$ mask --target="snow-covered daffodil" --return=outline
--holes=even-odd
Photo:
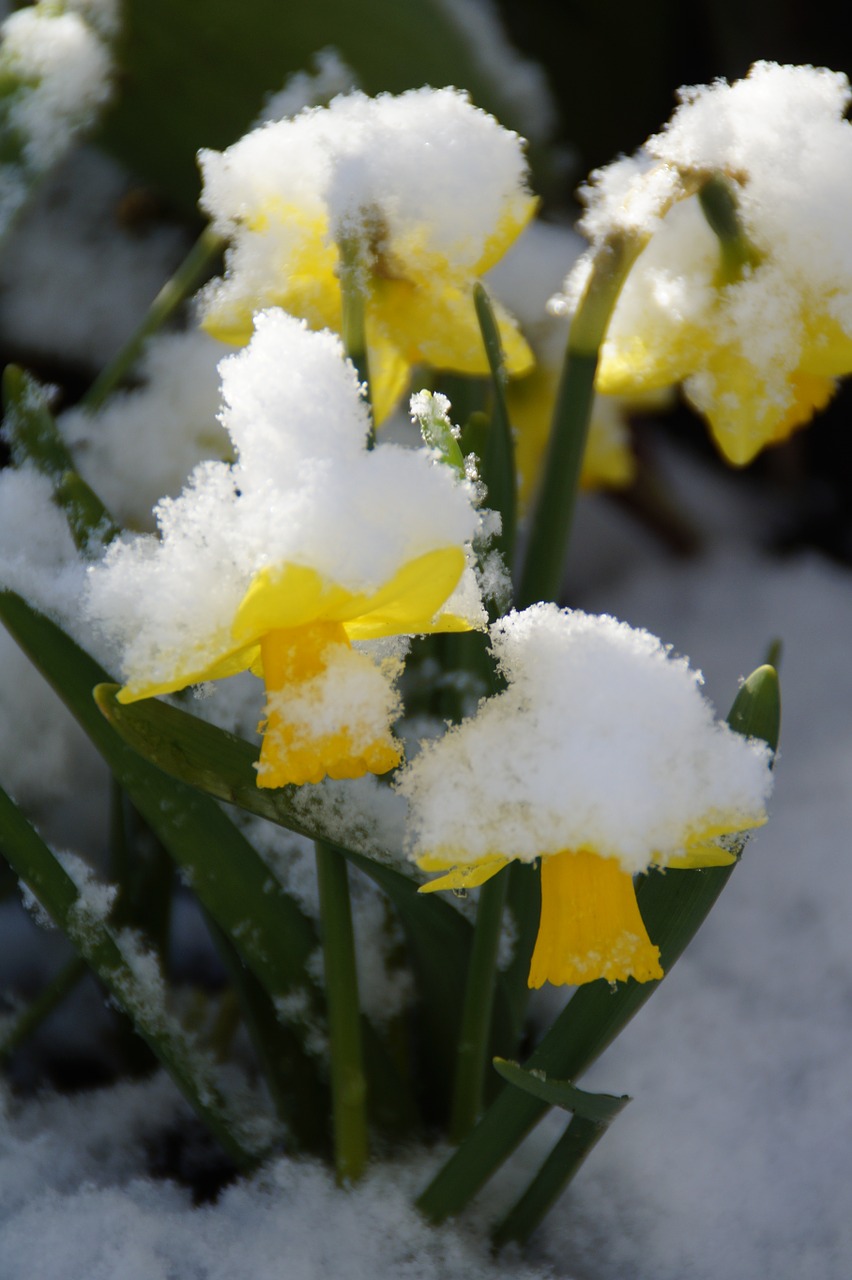
[[[785,439],[829,402],[838,378],[852,371],[852,240],[847,213],[852,197],[852,126],[844,117],[851,98],[847,77],[826,70],[758,63],[742,81],[681,90],[681,103],[663,132],[649,139],[639,155],[598,172],[585,192],[588,208],[582,226],[596,246],[630,221],[636,231],[636,209],[644,209],[646,242],[617,302],[602,350],[596,385],[605,394],[626,394],[682,383],[687,398],[707,420],[722,454],[735,465],[747,464],[764,446]],[[735,203],[741,253],[733,264],[703,211],[699,192],[709,179],[726,182]],[[678,175],[679,193],[669,191],[664,205],[642,197],[654,185],[663,190],[660,173]],[[583,284],[585,265],[566,287],[575,298]]]
[[[405,390],[411,366],[420,363],[476,374],[489,372],[470,292],[474,284],[506,251],[534,212],[535,201],[527,191],[522,142],[455,90],[421,89],[372,99],[357,91],[334,99],[330,105],[255,129],[223,153],[202,150],[203,202],[216,230],[230,241],[225,277],[209,287],[202,299],[202,324],[212,334],[238,346],[250,338],[254,311],[275,304],[306,320],[312,328],[342,331],[340,243],[357,241],[374,412],[381,422]],[[509,371],[517,374],[531,367],[532,355],[509,314],[501,308],[498,318]]]
[[[542,909],[528,983],[577,984],[597,979],[650,981],[662,977],[658,948],[650,941],[637,904],[632,877],[653,867],[700,867],[729,864],[735,857],[719,838],[762,824],[771,783],[768,748],[717,723],[686,660],[673,658],[657,638],[609,618],[538,605],[499,620],[492,629],[493,647],[509,687],[481,704],[477,714],[421,750],[398,784],[410,802],[411,853],[423,870],[443,872],[423,890],[470,888],[483,883],[513,860],[541,861]]]
[[[400,710],[387,662],[378,664],[353,642],[482,625],[484,616],[466,550],[480,523],[468,485],[424,451],[383,444],[368,451],[369,419],[353,369],[333,334],[312,332],[283,311],[260,313],[250,346],[221,363],[225,406],[222,419],[235,445],[236,463],[206,462],[197,467],[181,497],[161,501],[156,512],[161,537],[144,536],[113,544],[91,575],[87,608],[119,648],[126,679],[119,699],[132,701],[232,675],[248,668],[265,681],[267,696],[258,784],[267,787],[384,772],[398,764],[401,751],[389,728]]]

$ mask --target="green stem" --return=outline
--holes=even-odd
[[[339,272],[342,307],[342,321],[341,334],[345,352],[355,367],[359,380],[366,388],[366,396],[368,403],[372,404],[366,331],[366,311],[365,306],[369,267],[366,261],[362,236],[357,234],[341,235],[338,244],[340,261]]]
[[[498,325],[487,292],[478,282],[473,288],[473,299],[491,374],[493,397],[491,420],[482,465],[482,478],[488,491],[489,505],[500,512],[503,530],[495,543],[503,555],[508,567],[512,568],[516,528],[517,488],[514,454],[514,445],[506,395],[507,376]]]
[[[715,173],[699,187],[698,199],[707,223],[719,240],[721,259],[721,282],[726,284],[738,282],[748,270],[759,264],[761,255],[745,233],[740,219],[735,184],[723,174]]]
[[[335,1163],[339,1184],[354,1183],[361,1177],[366,1163],[368,1146],[366,1102],[366,1080],[364,1068],[357,976],[347,865],[341,854],[320,842],[315,843],[319,891],[330,1043],[332,1099]]]
[[[451,1141],[459,1143],[474,1126],[481,1112],[495,990],[496,966],[507,886],[509,877],[505,869],[481,886],[472,948],[465,989],[450,1126]]]
[[[151,335],[161,328],[183,302],[209,276],[213,263],[222,252],[226,242],[208,226],[198,239],[174,274],[159,291],[142,321],[126,344],[104,368],[80,402],[81,407],[91,413],[96,413],[122,381],[138,359]]]
[[[608,1128],[608,1123],[593,1121],[578,1115],[574,1116],[528,1188],[492,1232],[492,1244],[498,1249],[511,1242],[525,1243]]]
[[[608,238],[596,253],[587,287],[572,321],[537,503],[533,516],[524,567],[518,593],[519,609],[543,600],[557,599],[570,535],[592,407],[599,350],[619,294],[633,264],[645,244],[645,237],[624,233]]]
[[[18,1016],[0,1039],[0,1062],[8,1057],[35,1032],[38,1027],[53,1011],[85,976],[88,970],[84,961],[78,957],[73,957],[63,968],[42,992]]]

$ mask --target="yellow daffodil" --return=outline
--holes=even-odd
[[[265,681],[266,705],[258,783],[268,787],[385,772],[399,763],[400,749],[390,729],[399,709],[389,662],[377,665],[355,642],[481,625],[482,610],[465,551],[480,522],[468,486],[426,452],[383,445],[367,450],[368,419],[354,372],[332,334],[316,334],[280,311],[257,316],[257,330],[249,348],[221,363],[226,409],[222,416],[236,448],[236,464],[202,463],[179,499],[163,501],[156,512],[162,538],[142,537],[113,545],[91,576],[89,611],[121,644],[126,680],[119,699],[132,701],[219,679],[249,669]]]
[[[700,677],[652,636],[610,619],[540,605],[498,621],[491,639],[509,686],[437,743],[427,743],[398,784],[411,803],[412,855],[423,870],[444,872],[422,890],[463,889],[479,886],[513,860],[541,862],[542,916],[529,976],[529,986],[577,984],[595,980],[643,982],[663,977],[658,950],[649,938],[634,895],[633,876],[656,866],[697,867],[729,864],[735,857],[719,838],[762,824],[771,781],[768,750],[717,723],[699,688]]]
[[[852,197],[852,126],[844,117],[851,98],[847,77],[820,69],[758,63],[741,82],[682,90],[681,103],[663,132],[649,139],[640,155],[598,172],[585,193],[588,209],[582,225],[595,246],[626,229],[647,239],[615,307],[599,362],[597,389],[608,394],[627,394],[682,383],[687,398],[707,420],[723,456],[736,465],[746,464],[765,446],[785,439],[829,402],[838,378],[852,372],[852,241],[845,212]],[[730,221],[716,219],[705,198],[711,185],[728,190]],[[567,283],[569,296],[581,289],[586,265]]]
[[[201,152],[205,185],[202,200],[218,231],[231,241],[225,277],[206,292],[201,323],[212,335],[239,346],[250,338],[254,311],[275,304],[306,320],[311,327],[342,331],[340,239],[357,240],[372,395],[376,420],[383,421],[403,393],[413,364],[425,364],[476,374],[489,372],[472,302],[472,286],[509,248],[534,211],[535,201],[524,189],[526,171],[520,141],[455,90],[419,90],[371,99],[358,92],[253,132],[223,153]],[[507,311],[499,309],[498,318],[509,371],[520,374],[532,366],[531,352]]]

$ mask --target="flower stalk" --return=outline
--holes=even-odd
[[[343,1186],[357,1182],[365,1170],[368,1152],[366,1090],[357,977],[348,875],[345,859],[336,849],[317,841],[315,845],[330,1043],[332,1105],[335,1163],[338,1182]]]
[[[539,495],[532,520],[526,556],[518,591],[518,607],[558,598],[565,558],[572,525],[591,412],[599,352],[617,299],[631,268],[648,239],[641,233],[615,232],[598,248],[586,288],[572,321],[557,397]]]
[[[474,1126],[481,1112],[495,992],[497,957],[509,875],[505,869],[483,885],[480,890],[476,923],[465,989],[450,1126],[451,1141],[459,1143]]]

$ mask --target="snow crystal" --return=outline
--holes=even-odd
[[[724,831],[761,822],[770,784],[767,748],[713,722],[712,710],[698,689],[701,678],[683,659],[672,657],[656,637],[611,619],[539,605],[499,620],[492,629],[492,645],[509,688],[481,704],[477,715],[426,746],[398,784],[412,804],[413,848],[416,857],[428,853],[461,864],[499,854],[531,861],[543,853],[587,849],[618,859],[629,872],[645,870],[654,855],[664,864],[694,838],[721,824]]]

